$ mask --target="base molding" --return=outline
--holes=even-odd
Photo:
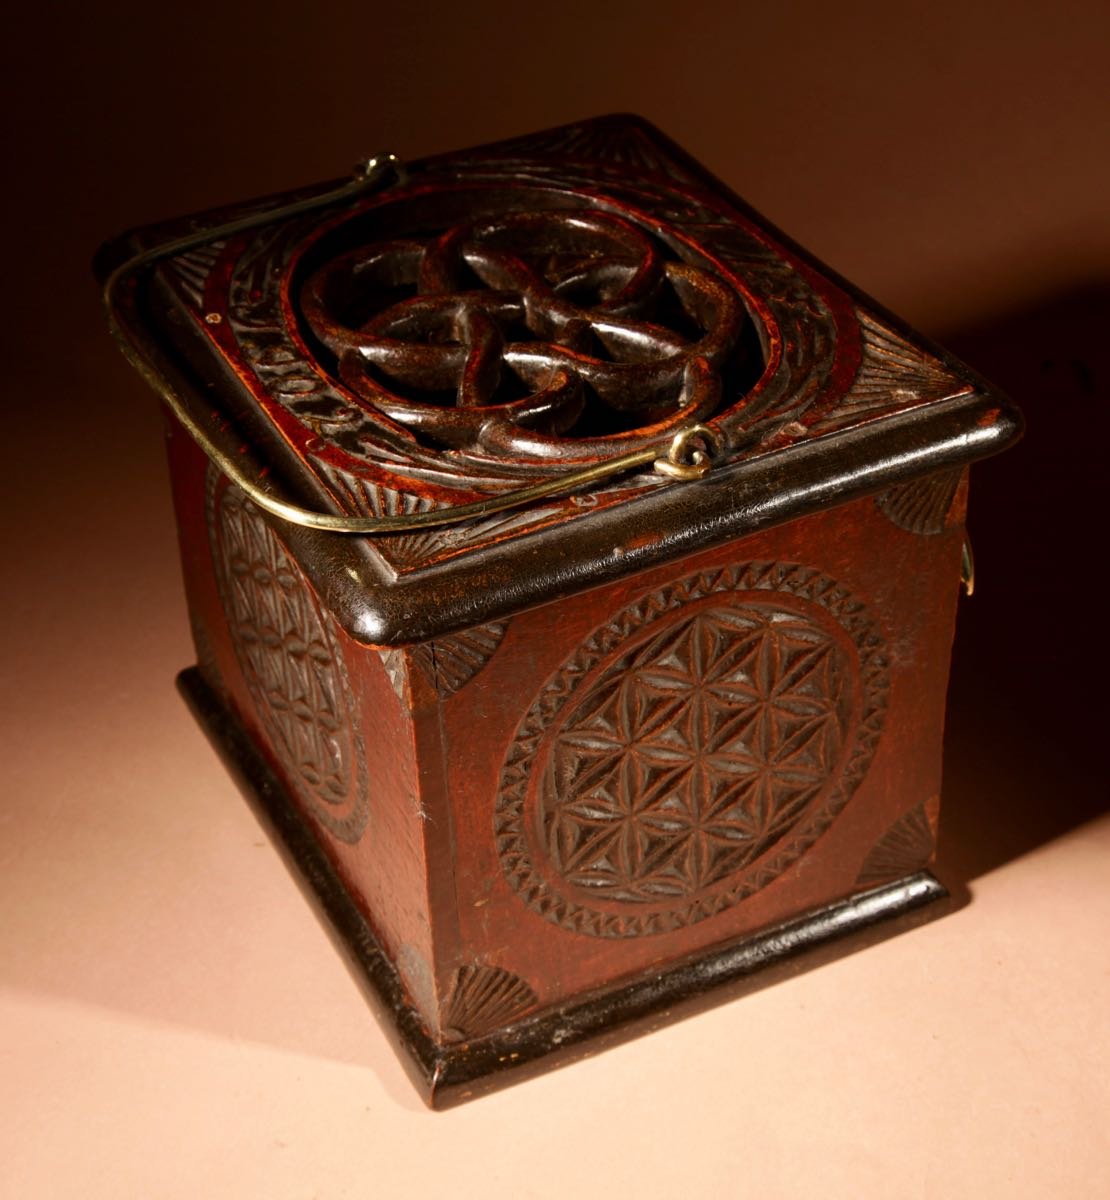
[[[434,1039],[408,1001],[396,970],[277,778],[235,717],[195,667],[178,675],[179,689],[338,946],[424,1100],[434,1109],[446,1108],[573,1061],[786,978],[942,915],[950,906],[933,903],[948,897],[947,889],[925,870],[826,906],[759,933],[707,949],[656,972],[616,983],[472,1041],[442,1044]]]

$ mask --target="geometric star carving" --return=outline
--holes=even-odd
[[[613,663],[560,728],[540,791],[549,861],[567,882],[626,902],[653,902],[667,896],[688,896],[758,859],[793,826],[824,787],[839,758],[848,714],[843,699],[848,657],[826,630],[795,613],[752,606],[704,609]]]
[[[572,931],[598,937],[636,937],[679,929],[714,916],[774,881],[824,834],[865,776],[881,737],[890,677],[885,642],[866,606],[834,579],[800,563],[755,561],[704,571],[660,587],[613,614],[551,674],[523,716],[503,762],[493,825],[500,865],[512,889],[539,916]]]
[[[344,664],[306,579],[284,546],[258,512],[236,489],[225,488],[219,498],[218,515],[212,524],[218,578],[237,658],[273,751],[290,774],[293,785],[322,825],[342,840],[356,842],[367,824],[367,799],[360,744],[352,732],[350,692]]]

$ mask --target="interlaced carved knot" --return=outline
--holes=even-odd
[[[306,282],[300,300],[310,329],[337,357],[340,376],[356,395],[398,424],[434,445],[518,458],[574,460],[629,450],[710,417],[721,404],[721,369],[735,349],[747,315],[734,291],[707,270],[665,259],[655,241],[626,220],[597,211],[520,212],[456,225],[438,236],[392,240],[353,250],[321,266]]]

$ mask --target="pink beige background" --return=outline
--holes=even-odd
[[[774,4],[485,4],[281,4],[26,6],[8,18],[4,457],[0,845],[0,1189],[2,1197],[677,1197],[1091,1197],[1110,1193],[1110,820],[1106,778],[1105,489],[1110,310],[1110,106],[1106,6],[1094,3]],[[973,474],[972,515],[980,589],[962,608],[951,697],[941,841],[941,871],[969,883],[972,902],[946,920],[561,1072],[442,1116],[424,1113],[326,938],[172,689],[172,674],[191,659],[155,405],[106,338],[87,264],[98,240],[123,227],[336,174],[379,145],[410,157],[620,108],[643,112],[803,244],[1011,391],[1030,419],[1024,444]]]

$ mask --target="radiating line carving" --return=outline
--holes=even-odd
[[[460,968],[456,971],[445,1006],[443,1020],[443,1034],[448,1040],[457,1041],[480,1036],[506,1026],[527,1013],[538,1004],[537,996],[531,987],[517,976],[504,969],[483,964],[472,964]]]
[[[897,526],[908,532],[920,535],[935,535],[945,530],[963,471],[956,469],[938,472],[892,486],[875,497],[876,506]]]
[[[925,805],[919,804],[894,822],[870,851],[861,868],[857,881],[861,886],[873,886],[901,878],[925,867],[934,852],[935,838]]]

